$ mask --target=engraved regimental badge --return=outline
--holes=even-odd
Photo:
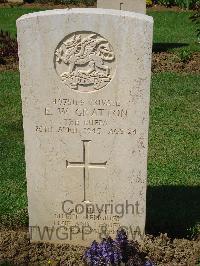
[[[104,38],[97,33],[89,32],[76,32],[67,36],[60,42],[55,51],[54,58],[54,62],[56,71],[59,76],[64,84],[69,88],[81,92],[91,92],[99,90],[106,86],[111,80],[114,74],[115,70],[115,55],[112,47],[110,43]]]

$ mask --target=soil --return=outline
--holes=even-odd
[[[162,72],[172,72],[194,74],[199,74],[200,72],[200,52],[196,52],[185,58],[182,59],[175,54],[171,52],[162,52],[158,53],[153,53],[152,62],[152,71],[153,73]]]
[[[0,230],[0,265],[6,262],[12,265],[26,265],[30,266],[41,265],[66,265],[70,266],[75,265],[80,266],[84,264],[82,257],[86,248],[67,245],[56,245],[44,243],[30,243],[27,230],[23,229],[14,231],[15,230]],[[200,257],[200,240],[171,239],[164,234],[162,234],[158,237],[146,236],[144,242],[140,247],[141,254],[146,254],[148,259],[149,259],[158,266],[196,266]]]
[[[183,9],[177,6],[169,6],[169,7],[162,5],[156,5],[148,7],[147,6],[147,10],[152,11],[160,11],[158,12],[163,11],[167,11],[182,12],[186,10],[184,9]],[[188,10],[187,11],[188,13]]]
[[[179,239],[171,239],[166,235],[168,234],[161,234],[159,237],[147,236],[143,245],[142,250],[147,253],[150,259],[158,266],[191,266],[198,265],[198,262],[200,262],[200,241],[199,239],[195,240]]]
[[[0,8],[3,7],[11,7],[15,6],[17,7],[32,8],[50,9],[58,9],[75,8],[96,8],[96,3],[93,5],[89,6],[82,3],[78,4],[54,4],[50,2],[48,3],[37,3],[33,2],[35,3],[0,3]]]
[[[2,63],[0,59],[0,72],[3,71],[9,70],[16,71],[19,69],[18,65],[19,63],[17,62],[19,61],[14,58],[10,57],[6,59],[4,62],[4,59]]]
[[[41,265],[69,265],[67,266],[75,265],[79,266],[84,265],[82,258],[85,248],[66,245],[57,245],[41,243],[34,244],[30,242],[27,230],[25,229],[18,230],[0,229],[0,265],[3,263],[8,262],[12,265],[28,265],[32,266]],[[143,244],[140,248],[141,252],[145,253],[149,259],[153,261],[158,266],[195,266],[200,260],[200,238],[195,240],[177,239],[171,239],[166,235],[161,234],[160,236],[156,237],[148,235],[145,239]],[[155,73],[169,71],[169,72],[186,73],[200,73],[200,53],[198,52],[194,53],[186,58],[180,58],[175,53],[169,52],[159,52],[153,53],[152,64],[152,71]],[[3,61],[2,63],[0,59],[0,71],[9,70],[18,70],[18,62],[15,57],[10,57]],[[61,8],[66,8],[66,5],[38,4],[23,4],[24,7]],[[149,9],[159,11],[166,10],[166,7],[156,6]],[[175,11],[181,11],[181,9],[173,7],[169,9]],[[10,4],[0,4],[0,8],[2,6],[10,6]],[[76,6],[70,5],[69,9]],[[84,5],[79,6],[84,8]]]
[[[4,6],[5,7],[19,6],[27,8],[37,8],[50,9],[68,8],[87,7],[91,8],[94,7],[94,9],[97,5],[96,1],[94,4],[94,5],[89,6],[82,3],[78,4],[54,4],[51,2],[47,3],[8,3],[0,3],[0,7]],[[185,10],[177,6],[168,6],[158,5],[155,5],[151,6],[147,6],[147,10],[152,11],[170,11],[181,12]],[[187,11],[188,13],[188,10]]]
[[[196,73],[200,73],[200,51],[187,56],[188,55],[181,57],[172,52],[159,50],[164,48],[162,46],[157,48],[153,54],[152,63],[152,71],[154,73],[167,71],[171,72]],[[0,8],[2,7],[20,6],[28,8],[32,8],[34,7],[46,9],[72,8],[75,7],[96,7],[96,3],[92,6],[87,6],[83,4],[75,5],[71,4],[67,5],[47,3],[46,4],[36,3],[14,4],[9,3],[0,4]],[[3,58],[0,56],[0,71],[9,70],[17,70],[18,66],[17,53],[15,56],[6,58],[3,55]],[[159,5],[155,5],[148,10],[160,11],[169,10],[178,12],[183,10],[178,7],[167,7]],[[5,54],[10,54],[9,48],[7,48],[6,52],[4,51]],[[2,53],[1,48],[0,49],[0,54]],[[17,48],[17,43],[16,46]],[[12,53],[13,54],[16,52]]]
[[[161,52],[157,53],[153,53],[152,60],[152,71],[153,73],[164,72],[177,72],[175,73],[199,74],[200,72],[200,52],[196,52],[189,56],[189,58],[185,59],[181,59],[175,54],[171,52]],[[0,71],[9,70],[18,70],[18,62],[16,58],[8,57],[2,65],[0,61]]]

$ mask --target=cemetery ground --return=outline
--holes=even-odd
[[[148,234],[141,249],[158,265],[197,265],[200,254],[200,213],[199,209],[200,203],[199,149],[199,114],[200,108],[199,104],[200,96],[200,45],[195,33],[196,28],[189,18],[193,12],[157,11],[150,10],[148,14],[154,16],[154,44],[153,51],[150,118],[148,173],[147,206],[147,223],[146,230]],[[84,249],[67,246],[57,248],[53,245],[41,244],[30,244],[27,237],[28,220],[23,137],[22,119],[19,77],[17,55],[5,52],[4,57],[0,58],[0,203],[0,263],[6,260],[26,266],[29,260],[34,265],[40,262],[47,265],[50,258],[56,262],[61,256],[67,262],[81,264],[81,257]],[[11,38],[15,38],[16,31],[15,22],[17,18],[24,14],[41,10],[43,8],[31,7],[16,7],[0,6],[0,27],[11,34]],[[16,51],[14,41],[11,47]]]

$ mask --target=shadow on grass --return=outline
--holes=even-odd
[[[160,233],[168,233],[169,236],[174,237],[186,237],[190,234],[188,230],[190,228],[194,228],[200,220],[200,187],[168,186],[158,186],[154,187],[148,187],[147,194],[147,216],[146,231],[148,234],[152,234],[156,235]]]
[[[154,43],[153,46],[153,52],[157,53],[158,52],[165,52],[171,49],[177,48],[181,48],[187,46],[189,46],[189,44],[185,43]]]

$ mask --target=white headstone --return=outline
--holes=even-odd
[[[22,98],[27,182],[28,186],[28,201],[30,232],[32,241],[44,241],[88,245],[94,239],[98,240],[106,234],[115,235],[117,229],[122,225],[128,232],[129,238],[142,238],[144,232],[146,209],[146,189],[149,105],[151,65],[152,31],[153,23],[152,18],[145,15],[115,10],[91,9],[69,9],[40,12],[26,15],[17,20]]]
[[[146,12],[146,1],[144,0],[97,0],[97,7],[99,8],[110,9],[114,9],[128,11],[136,12],[145,14]]]
[[[24,1],[22,0],[9,0],[6,2],[13,4],[23,4]]]

